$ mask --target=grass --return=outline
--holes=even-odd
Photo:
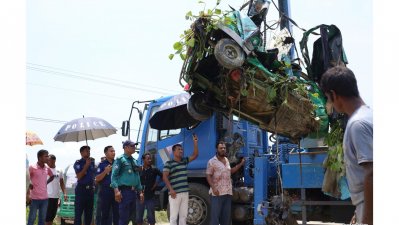
[[[167,212],[164,210],[160,210],[162,211],[156,211],[155,214],[156,219],[156,223],[168,223],[169,221],[167,216]],[[60,225],[60,221],[58,217],[58,216],[54,219],[53,224],[54,225]],[[27,207],[26,210],[26,221],[27,221],[29,213],[29,207]],[[36,220],[34,224],[37,225],[38,218],[36,218]]]
[[[156,222],[164,223],[168,223],[169,221],[168,219],[166,210],[160,210],[162,211],[157,211],[155,212]]]
[[[26,222],[27,222],[29,214],[29,207],[26,207]],[[34,225],[37,225],[38,223],[38,216],[37,218],[38,214],[36,217],[35,223],[34,221]],[[53,225],[58,225],[56,222],[56,218],[55,220],[54,218]]]

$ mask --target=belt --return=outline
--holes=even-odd
[[[118,189],[122,190],[123,189],[129,189],[134,190],[136,189],[132,186],[122,185],[117,187],[119,188]]]

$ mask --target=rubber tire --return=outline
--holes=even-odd
[[[190,115],[190,116],[199,121],[204,121],[208,119],[212,114],[212,110],[203,106],[204,104],[204,98],[203,94],[196,93],[191,96],[187,104],[187,110]]]
[[[201,198],[205,204],[206,209],[204,211],[206,214],[205,219],[203,219],[200,223],[196,223],[194,224],[197,225],[209,225],[210,223],[210,216],[211,205],[209,193],[209,188],[206,186],[202,184],[196,183],[190,183],[189,186],[190,189],[189,196],[190,199],[193,197]],[[169,201],[167,207],[167,213],[168,219],[170,222],[170,208]],[[189,199],[189,210],[190,208],[190,201]],[[191,224],[187,222],[187,224],[191,225],[195,225]]]
[[[243,50],[233,39],[228,38],[224,38],[220,40],[219,40],[216,45],[214,51],[215,58],[216,58],[219,63],[220,64],[224,67],[228,69],[233,69],[242,66],[245,60],[245,54]]]

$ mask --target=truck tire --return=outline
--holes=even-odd
[[[199,121],[203,121],[208,119],[212,114],[212,110],[205,106],[204,105],[204,95],[200,93],[195,93],[197,94],[193,94],[190,98],[187,105],[187,110],[190,115],[190,116]]]
[[[188,211],[187,220],[187,224],[192,225],[208,225],[210,222],[210,211],[211,207],[209,193],[208,194],[209,188],[202,184],[196,183],[192,183],[188,185],[190,189],[189,196]],[[168,218],[170,221],[170,207],[169,202],[167,206],[167,212]]]
[[[233,40],[229,38],[224,38],[220,40],[219,40],[216,45],[214,51],[215,58],[216,58],[219,63],[220,64],[224,67],[228,69],[231,69],[236,68],[242,66],[245,60],[245,54],[242,48]]]

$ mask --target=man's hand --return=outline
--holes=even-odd
[[[193,141],[194,143],[198,143],[198,138],[196,134],[193,134],[192,137],[193,137]]]
[[[176,198],[176,192],[172,189],[170,192],[171,197],[174,199]]]
[[[245,161],[245,157],[243,157],[240,163],[242,165],[244,165]]]
[[[89,158],[87,158],[85,164],[85,166],[90,166],[91,163],[91,159]]]
[[[64,193],[64,202],[68,200],[68,197],[66,193]]]
[[[115,194],[115,201],[119,203],[121,202],[122,196],[121,192],[120,191],[116,191]]]
[[[104,170],[106,171],[106,174],[108,174],[112,171],[112,167],[113,166],[109,165],[107,167],[106,166]]]
[[[215,196],[219,196],[219,191],[214,187],[212,187],[212,191]]]
[[[144,202],[144,193],[142,192],[140,192],[140,203],[143,204]]]
[[[30,194],[27,194],[26,197],[26,205],[29,205],[31,202]]]

